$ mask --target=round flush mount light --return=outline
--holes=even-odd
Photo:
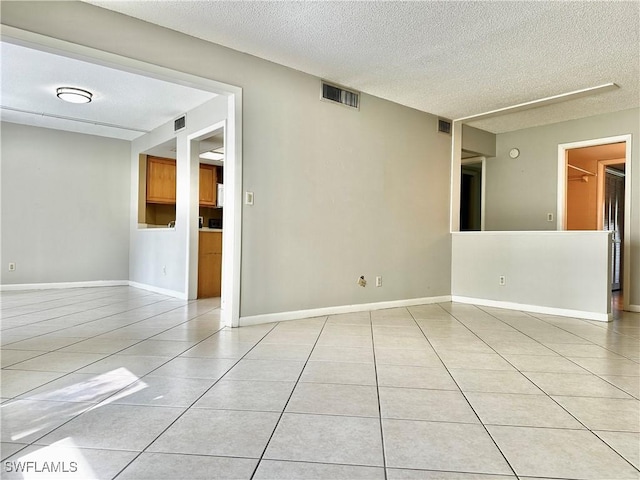
[[[59,99],[72,103],[87,103],[91,102],[93,94],[88,91],[72,87],[61,87],[56,89],[57,96]]]
[[[518,148],[514,148],[510,150],[509,155],[512,159],[518,158],[520,154],[520,150]]]

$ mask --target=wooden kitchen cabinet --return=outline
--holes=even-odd
[[[198,298],[202,298],[217,297],[221,296],[222,251],[222,232],[199,231],[199,238],[198,267]]]
[[[199,175],[199,205],[204,206],[215,207],[217,204],[217,171],[216,166],[207,164],[200,164]]]
[[[147,161],[147,185],[146,183],[147,192],[146,197],[147,203],[172,204],[176,204],[176,161],[172,159],[148,156]]]

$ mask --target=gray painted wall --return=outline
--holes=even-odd
[[[222,82],[243,87],[243,189],[255,192],[255,206],[243,208],[241,295],[241,316],[246,316],[319,307],[445,295],[450,294],[451,246],[449,231],[450,137],[436,133],[436,117],[363,94],[360,112],[319,101],[320,84],[317,78],[244,54],[86,4],[71,2],[2,2],[2,22],[9,25]],[[375,275],[383,275],[383,287],[357,287],[356,278],[363,273],[371,281]],[[68,28],[69,17],[76,19],[73,28]]]
[[[631,290],[626,291],[632,305],[640,305],[640,210],[638,198],[640,191],[640,143],[637,138],[640,131],[640,109],[629,110],[511,132],[497,135],[497,157],[487,160],[486,189],[486,230],[556,230],[555,216],[557,209],[557,169],[559,144],[627,134],[632,134],[632,203],[625,208],[631,208],[631,224],[627,226],[631,231]],[[516,159],[511,159],[508,154],[509,150],[515,147],[520,149],[520,156]],[[554,213],[554,222],[547,222],[547,213]]]
[[[463,124],[462,127],[462,149],[470,152],[474,152],[480,155],[488,157],[493,157],[496,153],[496,134]]]
[[[113,280],[128,281],[129,240],[130,142],[3,122],[1,147],[2,225],[2,263],[0,284],[48,283]],[[16,262],[15,272],[8,272],[8,262]]]

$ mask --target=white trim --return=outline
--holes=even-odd
[[[451,159],[450,182],[450,232],[458,232],[460,229],[460,194],[462,151],[462,122],[453,121],[452,126]]]
[[[625,311],[635,312],[640,313],[640,305],[628,305],[628,308],[625,308]]]
[[[507,231],[492,230],[488,231],[481,231],[453,232],[452,235],[463,235],[468,236],[472,235],[491,236],[521,236],[525,234],[528,236],[559,236],[557,235],[573,236],[577,235],[582,237],[591,236],[608,235],[608,232],[603,230],[589,230],[591,231],[577,230],[540,230],[528,231],[524,230],[520,231]]]
[[[612,320],[612,315],[609,313],[601,313],[551,307],[524,304],[494,300],[467,297],[452,295],[452,301],[458,303],[468,304],[513,310],[554,315],[558,316],[578,318],[599,321],[608,322]]]
[[[237,328],[240,324],[241,278],[242,226],[243,168],[243,152],[242,145],[243,139],[242,118],[243,92],[241,88],[236,87],[235,94],[228,96],[228,107],[227,128],[225,128],[225,154],[229,160],[224,170],[224,185],[223,238],[222,279],[221,318],[225,325]]]
[[[602,93],[619,88],[615,83],[609,82],[609,83],[577,90],[556,95],[542,98],[482,113],[456,119],[454,121],[468,122],[508,114],[540,107],[584,97]]]
[[[447,302],[451,302],[451,296],[445,295],[446,296],[429,297],[401,300],[389,301],[365,304],[347,305],[304,310],[283,312],[250,316],[240,317],[240,326],[246,326],[284,321],[348,313],[412,306]]]
[[[129,286],[130,282],[127,280],[110,280],[108,281],[89,281],[67,282],[43,283],[17,284],[6,284],[0,285],[0,291],[11,291],[34,290],[61,289],[95,287]]]
[[[557,226],[558,230],[564,230],[566,226],[566,162],[567,150],[608,144],[625,142],[625,224],[623,255],[624,259],[623,272],[624,270],[623,287],[626,292],[631,292],[631,225],[632,191],[632,134],[625,134],[615,136],[558,144],[558,175]],[[629,295],[623,295],[623,310],[630,311],[630,302]]]
[[[186,293],[154,286],[132,281],[127,282],[127,284],[132,287],[164,295],[176,298],[183,300],[187,300],[187,296]]]

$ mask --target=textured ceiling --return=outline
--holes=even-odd
[[[94,1],[90,3],[285,65],[407,106],[453,119],[464,117],[516,104],[611,82],[621,86],[616,91],[513,114],[472,122],[474,126],[496,132],[502,132],[640,106],[640,2],[553,2],[545,1],[523,2],[447,1],[387,2],[351,1],[346,2],[164,1],[142,1]]]
[[[131,140],[171,120],[214,97],[215,94],[74,59],[3,42],[1,46],[1,78],[2,120],[10,122]],[[75,87],[91,91],[94,95],[91,104],[73,104],[62,101],[56,97],[56,88],[63,86]]]

